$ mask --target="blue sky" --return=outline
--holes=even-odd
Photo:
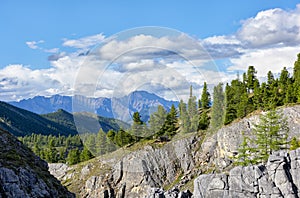
[[[276,66],[276,68],[267,68],[276,71],[283,65],[274,65],[272,60],[269,65],[264,55],[275,54],[281,54],[280,63],[290,67],[296,56],[296,51],[298,44],[300,17],[300,6],[296,7],[299,1],[291,0],[287,1],[281,0],[247,0],[243,1],[237,0],[219,1],[215,0],[205,1],[138,1],[134,0],[126,1],[16,1],[5,1],[0,1],[0,24],[1,28],[0,37],[0,93],[0,100],[15,100],[36,96],[34,95],[70,94],[73,79],[67,79],[62,76],[55,76],[55,70],[61,69],[59,73],[78,72],[78,68],[69,69],[77,63],[78,54],[86,51],[94,44],[119,32],[132,28],[144,26],[160,26],[174,29],[187,34],[207,48],[218,66],[227,77],[225,81],[231,78],[231,74],[238,70],[244,70],[246,66],[255,63],[262,73],[266,72],[264,67]],[[78,47],[73,43],[86,37],[92,44]],[[200,87],[201,82],[196,80],[190,83]],[[23,74],[27,72],[27,78],[16,74]],[[113,92],[101,92],[100,96]],[[263,39],[257,39],[260,32]],[[265,31],[264,27],[268,27],[270,31]],[[68,63],[62,62],[68,58]],[[264,21],[264,17],[270,18]],[[43,73],[47,73],[46,79]],[[27,80],[31,78],[35,81]]]

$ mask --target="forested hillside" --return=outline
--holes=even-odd
[[[78,132],[72,127],[66,125],[62,125],[58,123],[45,118],[39,115],[26,110],[15,107],[4,102],[0,102],[0,128],[8,131],[16,136],[20,136],[31,135],[32,133],[48,135],[53,135],[58,136],[59,134],[68,136],[69,135],[74,135]]]

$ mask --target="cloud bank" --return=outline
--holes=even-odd
[[[24,65],[10,65],[0,70],[0,92],[1,100],[17,100],[42,95],[49,96],[55,94],[71,95],[75,93],[83,94],[92,97],[119,97],[137,89],[144,89],[170,99],[186,98],[188,94],[188,87],[192,84],[196,90],[194,95],[199,96],[202,84],[205,81],[212,86],[220,82],[227,82],[236,77],[237,72],[245,71],[249,65],[254,65],[258,72],[258,76],[265,76],[269,70],[275,73],[280,72],[283,67],[292,67],[297,55],[300,51],[300,3],[294,10],[272,9],[259,12],[256,16],[243,20],[239,29],[233,35],[217,35],[200,40],[193,39],[183,33],[177,32],[169,34],[154,34],[150,32],[136,34],[116,35],[107,39],[103,33],[77,39],[64,39],[61,48],[45,49],[38,46],[45,41],[30,41],[25,43],[32,49],[41,50],[51,54],[48,58],[52,67],[48,69],[40,69],[34,70]],[[63,47],[73,48],[75,52],[62,51]],[[100,45],[90,52],[90,47]]]

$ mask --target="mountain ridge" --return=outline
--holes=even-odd
[[[46,135],[55,135],[53,136],[63,135],[65,136],[78,134],[78,127],[83,127],[80,132],[84,131],[85,132],[96,133],[101,129],[106,132],[111,129],[116,131],[122,128],[126,129],[130,126],[128,124],[113,118],[107,118],[99,116],[95,116],[94,114],[76,113],[74,117],[74,115],[64,110],[59,110],[56,112],[47,114],[39,115],[30,111],[16,107],[7,103],[0,101],[0,127],[16,136],[20,136],[31,135],[32,133]],[[91,121],[96,124],[92,125],[94,126],[79,124],[87,121]]]
[[[78,133],[75,129],[71,129],[52,121],[45,118],[37,114],[24,109],[19,108],[4,102],[0,102],[0,128],[10,132],[11,133],[16,136],[20,136],[29,135],[33,133],[48,135],[52,134],[53,135],[59,135],[59,134],[68,136],[69,135],[74,135]]]
[[[88,112],[95,113],[100,116],[119,119],[127,122],[131,122],[131,117],[135,111],[141,112],[140,113],[143,121],[147,121],[149,118],[151,113],[156,109],[158,105],[161,105],[168,111],[171,107],[173,103],[177,107],[179,103],[178,101],[170,101],[163,98],[153,93],[150,93],[146,91],[134,91],[128,95],[118,98],[115,97],[111,98],[100,97],[98,98],[91,98],[83,96],[70,96],[54,95],[50,97],[40,96],[36,96],[32,98],[19,101],[12,101],[8,103],[17,107],[31,111],[38,114],[44,114],[56,112],[58,109],[62,109],[68,112]]]

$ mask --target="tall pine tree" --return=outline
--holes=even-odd
[[[214,87],[213,96],[213,104],[211,110],[211,127],[212,129],[216,129],[220,128],[223,124],[224,123],[225,107],[225,98],[223,90],[223,85],[224,84],[220,83],[218,85]]]
[[[295,91],[294,89],[294,94],[297,99],[297,102],[300,102],[300,53],[296,56],[299,58],[295,61],[294,66],[293,78],[294,80],[294,85]]]

